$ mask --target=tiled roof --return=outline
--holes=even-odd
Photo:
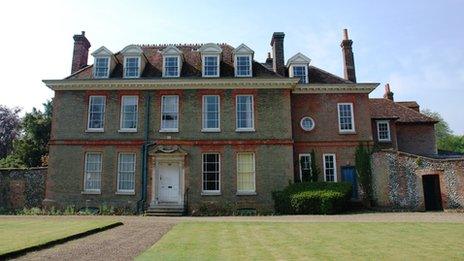
[[[180,77],[184,78],[193,77],[197,78],[202,76],[201,54],[198,50],[203,44],[180,44],[175,46],[182,52],[183,60],[182,69]],[[140,45],[148,62],[144,70],[141,75],[141,78],[157,78],[162,77],[162,70],[163,63],[161,51],[170,45]],[[313,66],[309,66],[309,83],[325,83],[329,84],[352,83],[352,82]],[[222,50],[220,69],[220,77],[234,77],[234,58],[233,53],[234,47],[227,44],[218,44]],[[271,77],[282,78],[278,75],[272,70],[272,64],[259,63],[253,60],[253,77],[273,78]],[[117,65],[112,72],[109,78],[123,78],[123,55],[119,52],[115,54]],[[84,68],[72,75],[65,79],[92,79],[92,65]]]
[[[434,119],[427,116],[413,109],[403,106],[388,99],[380,98],[375,98],[373,99],[369,99],[370,103],[370,108],[371,118],[378,119],[397,119],[397,122],[404,123],[434,123],[439,122]]]
[[[413,109],[417,111],[419,111],[419,107],[420,107],[418,103],[414,101],[400,101],[398,102],[394,102],[396,103],[403,106]]]

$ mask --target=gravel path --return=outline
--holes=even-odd
[[[166,233],[167,233],[176,222],[167,219],[163,220],[158,220],[153,218],[135,217],[122,217],[117,219],[122,221],[124,225],[99,233],[82,238],[70,241],[66,243],[57,245],[51,248],[29,253],[29,254],[19,257],[18,260],[113,260],[131,260],[156,242]]]

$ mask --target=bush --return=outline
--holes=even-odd
[[[305,182],[303,183],[297,183],[287,186],[284,190],[273,192],[274,205],[277,213],[282,214],[335,214],[344,211],[351,196],[351,184],[344,182]]]

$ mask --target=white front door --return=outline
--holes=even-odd
[[[160,162],[158,167],[159,173],[158,178],[159,176],[158,185],[159,183],[158,190],[158,203],[180,203],[180,178],[179,180],[180,172],[179,163],[168,163]]]

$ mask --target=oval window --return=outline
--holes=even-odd
[[[310,131],[314,129],[315,125],[314,120],[310,117],[303,117],[300,122],[301,128],[306,131]]]

